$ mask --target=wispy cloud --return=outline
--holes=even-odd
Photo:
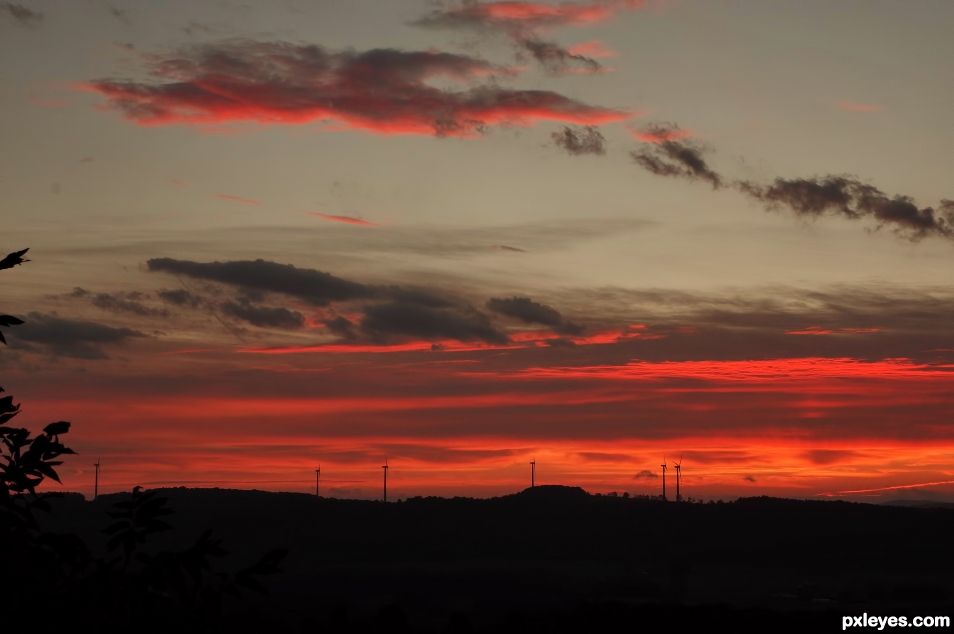
[[[216,193],[213,197],[226,201],[251,206],[260,206],[262,203],[258,200],[234,195],[223,193]]]
[[[330,214],[319,212],[308,212],[308,214],[328,221],[364,227],[375,227],[379,226],[378,224],[358,217],[343,215]]]
[[[6,15],[22,27],[32,28],[37,26],[45,19],[45,14],[18,3],[12,2],[0,2],[0,15]]]

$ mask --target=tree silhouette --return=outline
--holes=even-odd
[[[28,429],[8,425],[21,411],[11,395],[0,397],[0,538],[4,554],[4,567],[0,574],[0,594],[16,609],[5,612],[4,623],[14,626],[13,631],[36,632],[79,625],[106,625],[131,631],[168,631],[174,627],[191,631],[217,631],[223,627],[225,597],[240,597],[242,589],[265,592],[261,577],[277,573],[287,551],[274,549],[247,567],[231,573],[218,570],[212,562],[227,555],[220,540],[206,530],[185,550],[152,552],[147,543],[154,534],[173,529],[163,518],[173,513],[164,497],[136,486],[129,497],[116,502],[108,515],[113,521],[102,531],[108,535],[105,555],[96,557],[78,535],[44,532],[36,512],[56,512],[49,499],[57,495],[37,492],[47,478],[61,482],[57,469],[62,463],[61,457],[76,453],[60,441],[72,424],[63,420],[49,424],[35,437]],[[26,249],[8,254],[0,262],[0,271],[25,263]],[[0,326],[9,327],[25,323],[15,316],[0,315]],[[0,342],[7,342],[0,330]]]

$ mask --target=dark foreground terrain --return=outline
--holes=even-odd
[[[485,500],[420,498],[391,503],[316,498],[308,495],[210,489],[162,489],[173,514],[164,518],[174,529],[156,533],[141,547],[155,550],[187,548],[207,528],[224,541],[223,568],[241,567],[275,546],[289,549],[279,572],[264,579],[268,595],[246,592],[225,602],[222,629],[273,632],[518,632],[701,631],[841,631],[842,615],[954,615],[954,509],[904,508],[837,502],[809,502],[753,497],[730,503],[679,503],[591,495],[570,487],[538,487],[514,495]],[[71,494],[55,500],[53,512],[42,519],[49,531],[79,534],[93,551],[106,549],[107,512],[129,494],[102,496],[93,503]],[[77,624],[121,622],[90,607],[75,607]]]

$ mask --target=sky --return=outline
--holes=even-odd
[[[30,263],[2,273],[2,309],[27,323],[4,330],[3,387],[22,403],[21,425],[71,420],[70,444],[80,453],[62,468],[64,488],[91,493],[93,461],[102,461],[101,491],[180,485],[311,491],[319,464],[325,496],[373,498],[380,494],[382,464],[389,464],[389,495],[499,495],[527,487],[534,459],[539,484],[579,485],[590,491],[659,495],[664,461],[672,496],[674,464],[682,460],[682,494],[701,500],[763,495],[881,501],[905,498],[954,501],[954,184],[951,180],[954,145],[954,5],[946,0],[809,0],[347,1],[24,0],[0,2],[0,200],[3,253],[29,247]]]

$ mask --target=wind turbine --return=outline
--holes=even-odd
[[[676,471],[676,501],[680,502],[682,501],[680,489],[681,470],[681,466],[682,456],[680,456],[679,462],[675,463],[674,467]]]
[[[662,473],[662,497],[663,501],[667,501],[666,492],[666,479],[667,465],[664,457],[664,461],[661,465]]]
[[[320,497],[320,476],[321,470],[320,465],[315,469],[316,479],[316,486],[315,493],[316,497]]]
[[[529,463],[531,467],[531,488],[535,488],[535,468],[536,464],[535,459],[531,459],[530,463]]]
[[[94,463],[95,470],[94,483],[94,495],[93,500],[95,501],[98,496],[98,488],[99,476],[101,464],[101,459],[98,458],[96,463]]]
[[[385,463],[381,468],[383,469],[383,502],[387,504],[387,486],[388,472],[389,466],[386,458]]]

